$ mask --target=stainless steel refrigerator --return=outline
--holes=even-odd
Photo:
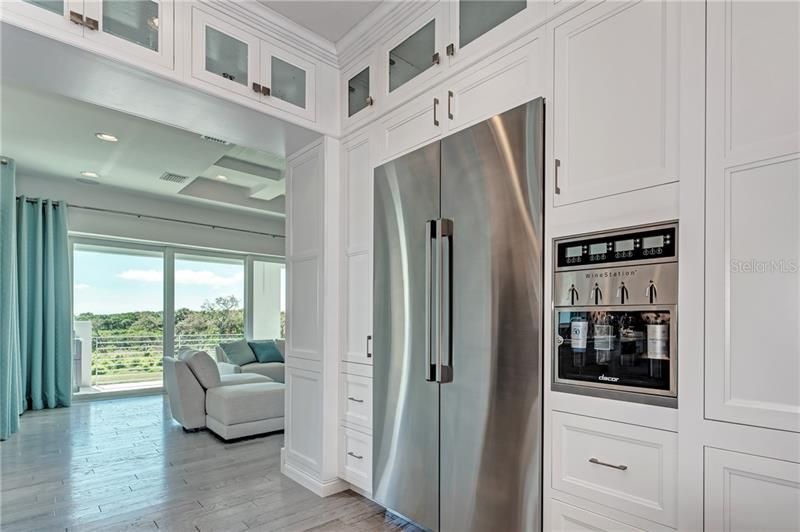
[[[388,509],[428,529],[446,531],[541,530],[542,484],[543,184],[544,103],[541,97],[395,160],[375,169],[373,325],[374,358],[373,497]]]

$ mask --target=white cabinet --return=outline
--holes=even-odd
[[[592,4],[576,13],[571,11],[548,26],[553,41],[553,101],[549,103],[548,118],[553,121],[553,163],[555,170],[555,206],[564,205],[645,188],[678,180],[678,163],[679,103],[681,99],[680,52],[680,3],[668,0],[649,2],[610,2]],[[693,80],[694,89],[698,87],[698,80]]]
[[[343,86],[341,102],[343,129],[347,129],[359,124],[373,119],[377,108],[375,95],[378,88],[378,77],[379,71],[377,53],[371,53],[363,61],[359,61],[345,70],[341,74],[341,85]]]
[[[3,11],[9,13],[24,26],[46,34],[53,32],[82,37],[91,43],[90,48],[111,56],[122,57],[131,62],[172,70],[174,65],[175,8],[173,0],[147,0],[122,2],[110,0],[11,0],[3,3]]]
[[[633,515],[672,527],[677,525],[677,434],[670,432],[560,412],[552,412],[552,488],[594,501]]]
[[[797,150],[800,145],[800,5],[796,2],[727,2],[708,3],[707,169],[706,188],[706,330],[705,415],[711,419],[800,432],[800,337],[797,332],[800,321],[800,155]]]
[[[341,399],[342,409],[342,419],[343,423],[365,432],[371,432],[372,428],[372,385],[373,381],[371,377],[342,373],[341,376],[340,388],[342,393]]]
[[[446,91],[436,89],[427,92],[382,118],[377,125],[378,161],[387,161],[433,141],[441,136],[445,129],[447,117],[446,112]]]
[[[705,452],[705,529],[710,531],[745,532],[772,530],[800,530],[800,464],[706,447]]]
[[[340,475],[346,481],[370,494],[372,490],[372,438],[358,431],[341,426],[340,431],[340,450],[341,454]]]
[[[551,524],[550,531],[556,532],[642,532],[642,529],[627,525],[620,522],[551,498],[550,505]]]
[[[312,121],[316,119],[316,82],[315,67],[313,63],[257,37],[233,24],[219,14],[193,7],[191,16],[192,20],[191,71],[194,78],[216,86],[238,95],[252,99]]]

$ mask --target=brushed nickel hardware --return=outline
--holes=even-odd
[[[604,462],[596,458],[593,457],[589,459],[590,463],[607,467],[619,470],[624,471],[628,469],[628,465],[616,465]]]
[[[558,181],[559,173],[559,169],[561,164],[559,159],[555,159],[555,172],[554,176],[555,190],[555,194],[560,194],[561,192],[559,185],[559,179]]]
[[[348,400],[358,403],[364,403],[364,400],[360,399],[350,396],[348,396]]]
[[[439,121],[437,115],[437,111],[439,103],[439,99],[438,98],[434,98],[433,103],[433,122],[435,126],[439,126]]]
[[[454,43],[451,43],[447,45],[446,50],[446,55],[451,56],[453,56],[455,53]]]
[[[84,25],[84,19],[83,15],[79,13],[74,11],[70,11],[69,16],[70,21],[75,24]]]
[[[440,56],[439,52],[435,52],[432,57],[432,63],[437,65],[440,64]]]
[[[454,95],[453,91],[448,91],[448,117],[451,121],[454,117],[452,110],[452,107]]]
[[[370,345],[372,341],[372,337],[371,335],[367,335],[366,340],[366,354],[367,358],[371,358],[372,356],[372,352],[370,346]]]
[[[232,81],[235,80],[235,76],[224,72],[222,74],[223,79],[224,78]]]
[[[271,94],[271,90],[269,87],[263,86],[261,88],[261,94],[265,96],[270,96]]]
[[[99,29],[99,23],[98,21],[94,19],[89,17],[85,17],[85,26],[91,30],[96,31]]]
[[[366,102],[367,106],[372,106],[374,103],[374,99],[370,96],[369,95],[366,99]]]
[[[424,313],[425,317],[424,325],[425,343],[425,379],[428,381],[435,381],[435,367],[433,359],[433,343],[434,339],[433,326],[433,320],[434,312],[432,307],[433,303],[432,291],[433,287],[433,271],[432,273],[434,246],[436,237],[435,232],[435,220],[428,220],[426,223],[426,247],[425,260],[426,264],[425,271]]]
[[[347,454],[352,457],[356,458],[356,459],[360,460],[364,459],[362,455],[358,455],[352,452],[353,451],[348,451]]]
[[[254,92],[260,93],[262,89],[262,88],[261,84],[254,82],[252,84],[252,88]]]

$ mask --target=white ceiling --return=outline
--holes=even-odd
[[[232,144],[226,145],[204,139],[199,134],[51,93],[46,93],[3,83],[2,88],[0,127],[3,155],[16,159],[18,174],[76,180],[81,177],[80,172],[91,171],[100,174],[99,183],[145,192],[217,203],[228,207],[282,214],[285,208],[282,171],[285,163],[282,157]],[[165,172],[186,176],[187,180],[181,184],[159,179]],[[97,132],[111,133],[119,138],[117,143],[104,142],[94,137]],[[87,186],[76,181],[76,186]],[[227,180],[218,179],[223,174]]]
[[[260,3],[277,12],[326,39],[334,43],[341,39],[345,34],[380,4],[381,0],[260,0]]]

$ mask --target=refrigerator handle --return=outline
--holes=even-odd
[[[453,221],[449,219],[439,219],[437,223],[437,247],[438,301],[437,318],[438,322],[437,331],[437,352],[436,356],[437,382],[443,383],[452,382],[453,377],[452,364],[452,320],[453,298],[452,290],[453,284]]]
[[[426,222],[426,249],[425,256],[426,260],[425,271],[425,316],[424,320],[425,346],[425,379],[433,382],[436,378],[436,367],[434,363],[432,353],[434,340],[433,329],[433,316],[435,315],[433,311],[433,260],[434,246],[436,242],[436,220],[430,220]]]

